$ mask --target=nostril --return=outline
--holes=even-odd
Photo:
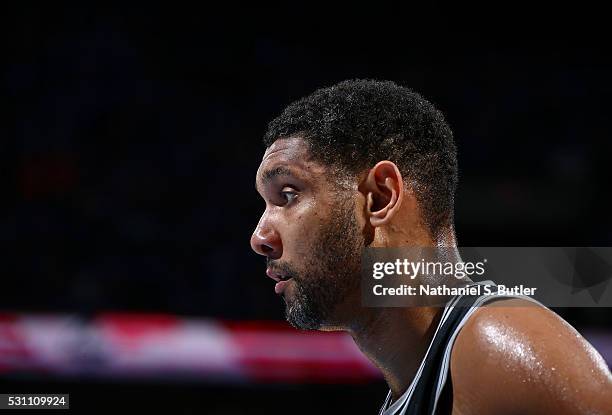
[[[251,237],[250,243],[253,250],[260,255],[269,257],[274,259],[282,254],[282,243],[279,234],[274,229],[269,226],[262,226],[260,223]]]

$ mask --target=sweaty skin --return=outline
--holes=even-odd
[[[280,293],[286,301],[289,315],[300,307],[299,285],[307,286],[307,280],[318,274],[318,257],[322,268],[327,263],[323,260],[335,242],[319,243],[332,222],[347,208],[356,231],[354,249],[357,255],[348,255],[338,275],[324,274],[329,280],[318,280],[316,286],[330,283],[335,290],[339,284],[348,287],[336,296],[333,304],[326,304],[317,328],[321,330],[342,330],[348,332],[365,355],[382,371],[395,400],[408,388],[424,355],[441,315],[441,309],[433,307],[395,308],[362,308],[359,284],[348,284],[341,271],[360,269],[354,262],[363,247],[436,246],[457,247],[452,226],[434,237],[424,225],[419,205],[409,183],[405,183],[394,162],[383,161],[365,170],[353,180],[342,177],[336,170],[313,159],[304,140],[295,136],[278,140],[267,149],[256,176],[256,188],[267,204],[251,239],[252,249],[267,258],[269,276],[278,282],[283,271],[295,277],[280,284]],[[612,414],[612,376],[602,358],[588,342],[560,317],[547,309],[522,300],[496,300],[475,312],[457,336],[451,356],[450,378],[453,394],[453,414]],[[347,235],[343,246],[354,239]],[[355,270],[354,280],[360,277]]]
[[[612,377],[604,360],[588,342],[571,326],[550,310],[519,299],[497,300],[480,309],[470,318],[458,337],[453,349],[451,361],[451,374],[454,396],[454,414],[491,413],[600,414],[612,413]]]

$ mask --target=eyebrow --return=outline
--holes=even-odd
[[[289,168],[285,166],[279,166],[272,169],[265,171],[262,175],[262,180],[264,184],[278,177],[283,176],[295,176],[294,172]]]
[[[293,170],[285,166],[280,166],[267,170],[262,173],[261,185],[264,186],[273,180],[278,177],[284,176],[288,176],[295,177]],[[256,189],[260,189],[258,184],[256,181]]]

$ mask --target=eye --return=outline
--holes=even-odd
[[[298,195],[296,190],[293,188],[289,186],[284,186],[280,193],[282,197],[286,203],[287,204],[291,203]]]

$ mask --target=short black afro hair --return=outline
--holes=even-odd
[[[268,147],[278,139],[293,136],[299,136],[306,140],[313,158],[349,174],[357,175],[374,166],[379,160],[390,160],[396,164],[407,182],[414,190],[426,223],[433,235],[437,235],[443,226],[452,225],[453,217],[454,196],[458,180],[456,148],[452,132],[441,112],[417,93],[389,81],[361,80],[348,80],[327,88],[320,89],[309,95],[292,103],[276,118],[270,122],[263,142]]]

